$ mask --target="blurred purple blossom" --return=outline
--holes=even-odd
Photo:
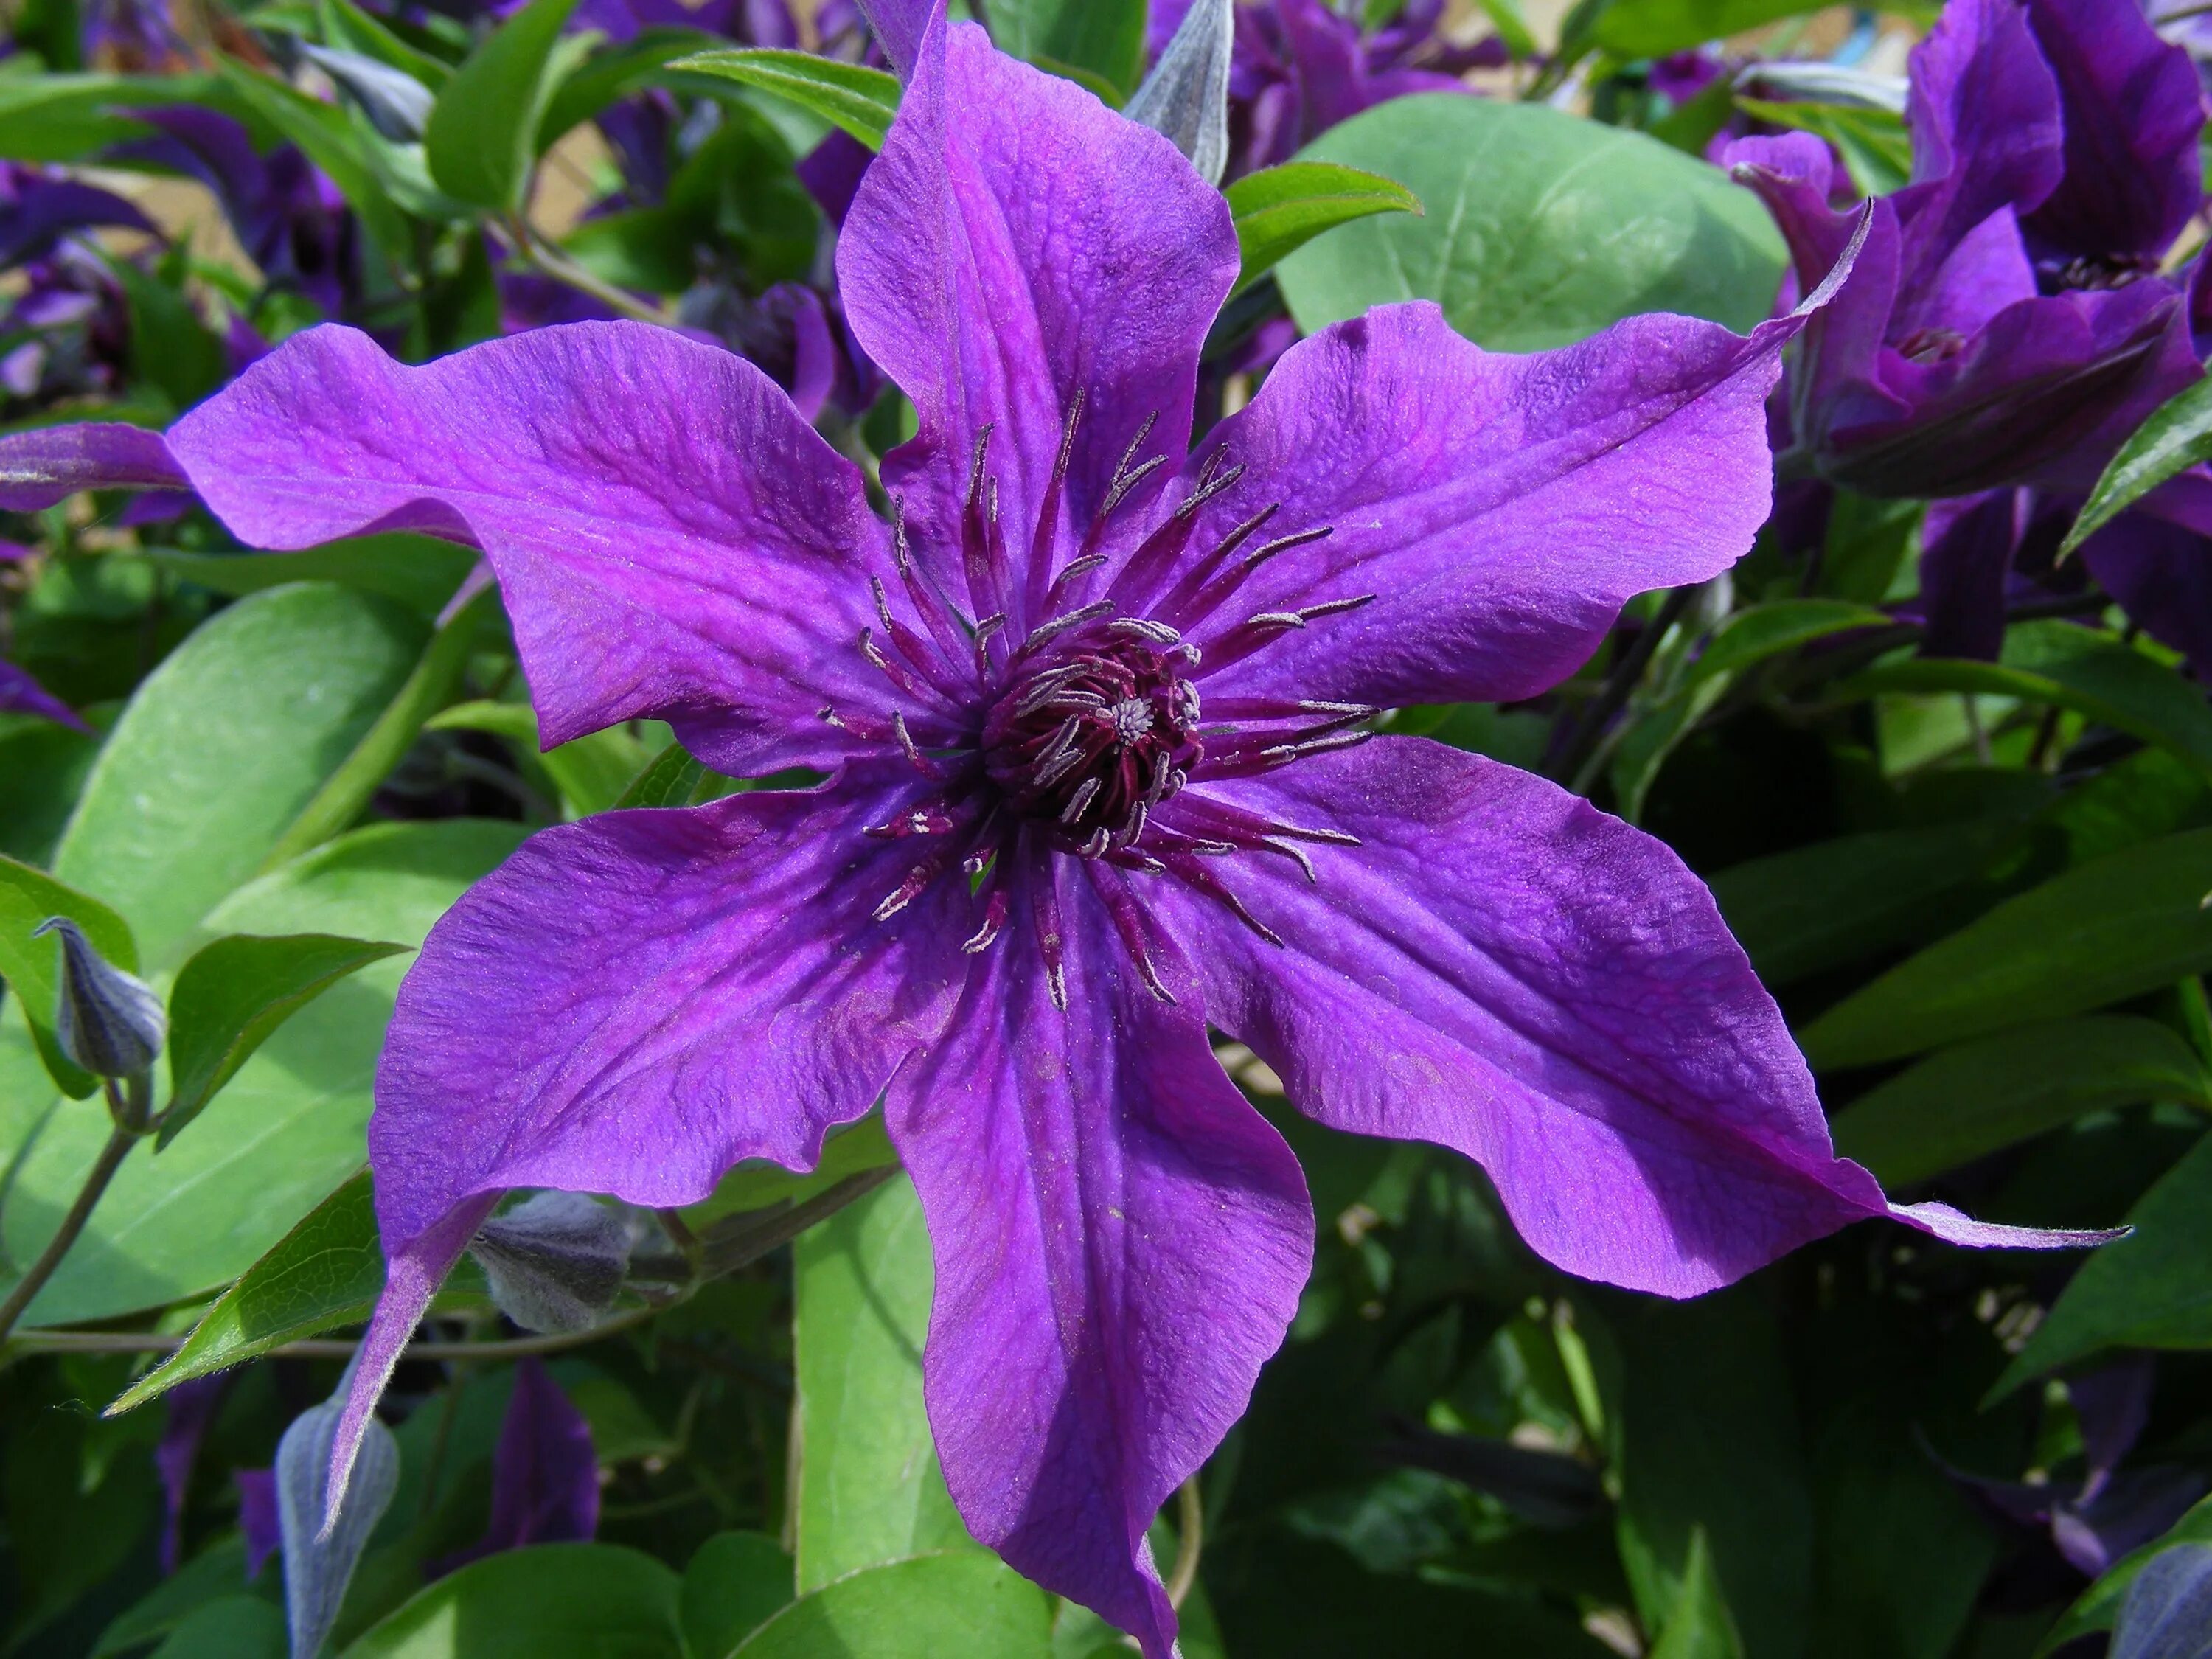
[[[526,1356],[514,1367],[513,1390],[493,1460],[490,1517],[486,1533],[476,1544],[431,1565],[426,1576],[434,1579],[492,1553],[535,1544],[590,1540],[596,1532],[599,1504],[598,1462],[588,1424],[538,1358]]]

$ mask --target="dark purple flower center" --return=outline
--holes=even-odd
[[[1912,331],[1899,342],[1897,348],[1901,356],[1916,363],[1929,364],[1947,361],[1958,355],[1965,347],[1965,338],[1958,331],[1941,326],[1929,326]]]
[[[2039,287],[2047,295],[2081,291],[2102,291],[2124,288],[2157,271],[2158,260],[2147,256],[2124,253],[2100,256],[2084,256],[2042,261],[2038,267]]]
[[[1205,751],[1196,732],[1200,704],[1196,689],[1182,674],[1185,659],[1141,637],[1124,637],[1080,645],[1055,664],[1015,681],[991,708],[983,723],[981,743],[985,772],[1013,813],[1048,824],[1052,839],[1068,851],[1133,845],[1143,833],[1150,811],[1181,791]]]
[[[1302,843],[1358,844],[1343,834],[1278,822],[1189,785],[1262,774],[1367,738],[1371,707],[1270,696],[1218,697],[1202,715],[1198,679],[1375,597],[1358,594],[1286,610],[1261,610],[1245,590],[1254,575],[1279,555],[1330,536],[1325,526],[1266,538],[1273,505],[1220,534],[1200,537],[1201,509],[1236,484],[1243,472],[1217,451],[1178,504],[1139,538],[1113,522],[1169,458],[1138,461],[1152,423],[1129,446],[1093,521],[1063,562],[1051,544],[1081,410],[1072,414],[1027,563],[1054,572],[1042,596],[1025,596],[1000,515],[987,428],[976,447],[957,538],[964,605],[911,556],[902,518],[895,542],[896,581],[907,604],[896,613],[887,582],[873,582],[879,628],[863,631],[858,649],[890,684],[895,706],[881,714],[832,706],[823,717],[864,740],[895,747],[931,784],[919,805],[867,833],[918,844],[909,874],[875,909],[887,920],[957,870],[972,884],[979,924],[964,949],[987,951],[1015,917],[1008,872],[1040,855],[1071,855],[1131,877],[1165,877],[1223,905],[1274,943],[1219,872],[1238,854],[1282,856],[1316,873]],[[1170,996],[1152,963],[1155,933],[1138,889],[1101,870],[1099,890],[1138,969],[1158,995]],[[1059,924],[1045,896],[1033,925],[1059,1000]]]

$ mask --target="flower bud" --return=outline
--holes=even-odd
[[[332,1448],[352,1374],[351,1367],[331,1400],[302,1413],[289,1426],[279,1443],[273,1480],[283,1554],[290,1653],[302,1659],[319,1655],[337,1622],[348,1587],[367,1545],[398,1489],[400,1460],[397,1440],[386,1426],[371,1417],[337,1511],[325,1518],[325,1499]]]
[[[394,143],[420,143],[425,132],[434,99],[431,90],[408,74],[363,55],[308,44],[301,50],[353,98],[380,136]]]
[[[568,1333],[588,1328],[611,1306],[623,1281],[636,1236],[629,1212],[578,1194],[547,1190],[485,1223],[469,1247],[485,1272],[494,1301],[506,1316],[524,1330],[544,1334]]]
[[[54,1036],[64,1054],[84,1071],[102,1078],[124,1078],[146,1071],[161,1052],[167,1037],[167,1017],[161,1000],[143,981],[105,961],[74,921],[53,916],[34,929],[34,937],[54,933],[61,945],[59,985],[54,1018]]]
[[[1234,46],[1235,22],[1233,0],[1194,0],[1150,74],[1131,98],[1123,112],[1130,118],[1159,131],[1173,141],[1209,184],[1218,185],[1227,164],[1229,77]]]

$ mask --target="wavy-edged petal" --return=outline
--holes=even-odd
[[[1132,464],[1161,454],[1180,461],[1189,437],[1199,350],[1240,265],[1228,206],[1164,137],[1115,114],[1084,89],[996,52],[978,27],[933,28],[883,152],[861,182],[838,248],[839,282],[850,324],[864,349],[916,404],[920,434],[885,459],[884,483],[907,504],[918,556],[981,615],[1000,608],[994,594],[971,594],[960,560],[958,526],[979,435],[991,427],[989,460],[1015,572],[1036,597],[1045,573],[1030,570],[1032,538],[1077,399],[1081,422],[1054,519],[1080,534],[1102,505],[1128,446],[1152,422]]]
[[[1255,541],[1327,529],[1327,536],[1275,555],[1193,635],[1204,648],[1252,616],[1374,594],[1364,609],[1325,619],[1212,675],[1206,690],[1265,691],[1388,705],[1533,696],[1576,671],[1633,595],[1713,577],[1747,551],[1772,497],[1765,402],[1801,316],[1765,325],[1747,340],[1713,324],[1666,314],[1632,318],[1574,347],[1524,356],[1486,351],[1455,333],[1432,303],[1382,307],[1293,346],[1249,406],[1211,434],[1187,480],[1216,459],[1244,469],[1237,482],[1201,510],[1194,544],[1208,547],[1264,507],[1277,507]]]
[[[35,428],[0,436],[0,510],[35,513],[82,490],[116,488],[179,489],[189,483],[161,433],[118,422],[93,422]]]
[[[394,362],[366,334],[329,325],[295,337],[173,428],[167,442],[204,501],[249,545],[286,550],[373,530],[413,529],[480,546],[498,575],[549,746],[635,716],[666,718],[693,751],[724,771],[741,774],[835,761],[845,741],[818,714],[881,686],[854,647],[869,617],[866,572],[883,561],[884,528],[867,509],[860,473],[807,427],[781,390],[750,362],[664,329],[619,322],[575,324],[489,343],[418,368]]]
[[[1054,1006],[1032,929],[1011,927],[988,958],[942,1042],[892,1084],[886,1121],[920,1193],[936,1263],[936,1287],[924,1364],[928,1412],[948,1485],[970,1530],[1029,1577],[1091,1607],[1139,1638],[1148,1659],[1169,1659],[1176,1621],[1143,1541],[1158,1505],[1212,1452],[1244,1408],[1261,1364],[1282,1340],[1311,1262],[1312,1218],[1303,1176],[1287,1146],[1220,1072],[1187,978],[1168,965],[1184,997],[1176,1006],[1156,1000],[1133,969],[1091,878],[1071,871],[1060,884],[1067,1012]],[[1024,883],[1054,880],[1049,869],[1030,869]]]
[[[1358,848],[1316,847],[1314,886],[1288,860],[1238,860],[1224,876],[1285,946],[1268,946],[1211,900],[1184,896],[1165,904],[1203,974],[1209,1018],[1254,1048],[1283,1078],[1294,1104],[1340,1129],[1454,1146],[1485,1166],[1526,1242],[1565,1271],[1648,1291],[1686,1297],[1717,1287],[1850,1220],[1893,1212],[1871,1174],[1834,1155],[1810,1074],[1782,1018],[1702,884],[1667,847],[1540,778],[1421,739],[1384,738],[1243,784],[1204,786],[1283,823],[1356,835]],[[1908,1224],[1968,1243],[2057,1246],[2074,1238],[1977,1224],[1937,1205],[1894,1212]]]
[[[654,1207],[697,1202],[741,1158],[811,1168],[829,1129],[866,1113],[897,1066],[943,1026],[963,979],[964,884],[942,881],[886,923],[870,915],[915,865],[915,842],[868,837],[866,830],[913,811],[915,775],[856,769],[822,792],[749,792],[697,809],[616,811],[540,832],[438,921],[401,988],[379,1073],[368,1144],[389,1277],[364,1344],[337,1454],[343,1460],[430,1296],[502,1192],[520,1186],[602,1193]]]

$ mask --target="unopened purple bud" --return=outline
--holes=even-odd
[[[485,1273],[495,1303],[510,1320],[525,1330],[544,1334],[588,1329],[611,1304],[623,1281],[637,1236],[628,1212],[580,1194],[547,1190],[484,1224],[470,1247]]]
[[[48,919],[34,930],[34,937],[53,933],[61,943],[61,969],[54,1020],[55,1038],[63,1053],[82,1070],[99,1077],[125,1078],[147,1071],[167,1041],[167,1016],[161,1001],[143,981],[106,961],[75,921],[59,916]]]
[[[1209,184],[1218,185],[1227,166],[1229,144],[1228,116],[1230,73],[1234,53],[1235,21],[1232,0],[1194,0],[1156,64],[1123,111],[1127,117],[1170,137]]]
[[[351,1369],[331,1400],[298,1416],[279,1442],[274,1471],[291,1652],[298,1659],[314,1659],[335,1626],[351,1578],[369,1540],[397,1491],[400,1461],[396,1437],[380,1423],[371,1418],[337,1510],[325,1520],[326,1496],[331,1453]]]

